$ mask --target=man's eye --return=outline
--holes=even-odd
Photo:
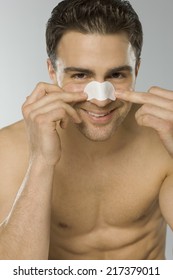
[[[72,75],[72,78],[77,79],[84,79],[88,76],[86,74],[82,73],[79,73]]]
[[[116,72],[116,73],[111,74],[110,78],[117,79],[121,79],[125,77],[125,75],[121,73]]]

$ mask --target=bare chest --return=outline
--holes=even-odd
[[[130,159],[128,158],[108,160],[104,159],[97,164],[93,163],[88,164],[84,162],[64,162],[57,171],[55,176],[52,203],[52,218],[53,222],[60,230],[65,229],[69,230],[70,235],[85,234],[102,227],[121,227],[129,225],[145,217],[152,215],[154,209],[158,208],[158,196],[161,185],[164,178],[164,172],[162,172],[161,167],[153,168],[153,163],[148,161],[143,161],[134,157]]]

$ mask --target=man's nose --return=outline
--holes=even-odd
[[[98,107],[103,108],[101,107],[105,107],[113,101],[109,99],[108,99],[100,101],[100,100],[95,99],[91,99],[90,101],[89,99],[89,102],[97,106]]]

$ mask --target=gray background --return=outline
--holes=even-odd
[[[42,1],[44,0],[0,0],[0,127],[6,126],[22,118],[21,110],[21,106],[24,101],[26,96],[30,94],[37,82],[41,81],[50,82],[47,72],[46,64],[45,37],[45,26],[48,19],[53,8],[60,1],[52,0]],[[133,6],[139,15],[144,28],[144,45],[142,57],[142,62],[136,89],[138,90],[145,91],[152,85],[157,85],[164,88],[173,89],[173,72],[172,68],[173,62],[173,36],[172,32],[173,22],[173,18],[172,14],[173,8],[173,0],[151,0],[147,1],[141,0],[130,0]],[[172,255],[173,241],[173,233],[168,228],[166,251],[167,259],[173,259]]]

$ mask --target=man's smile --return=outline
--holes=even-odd
[[[83,109],[83,107],[80,111],[84,117],[86,117],[91,121],[95,123],[105,124],[109,122],[113,119],[115,111],[120,107],[117,107],[112,109],[106,110],[99,110]]]

